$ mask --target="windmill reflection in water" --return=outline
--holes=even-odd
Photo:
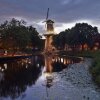
[[[44,59],[45,57],[45,65],[44,69],[45,67],[44,75],[46,80],[45,81],[46,90],[47,98],[49,97],[49,91],[50,87],[54,84],[54,79],[55,79],[53,71],[54,72],[59,72],[68,67],[69,64],[77,63],[81,61],[83,59],[77,58],[73,58],[65,56],[51,55],[47,56],[49,55],[45,55]]]

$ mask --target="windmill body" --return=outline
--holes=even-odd
[[[49,53],[53,51],[54,49],[53,45],[52,44],[53,38],[52,40],[54,33],[54,21],[53,21],[50,19],[48,19],[49,12],[49,8],[48,8],[46,20],[45,23],[46,21],[46,33],[44,35],[46,39],[45,42],[45,52],[49,52]]]

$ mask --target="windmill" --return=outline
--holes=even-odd
[[[50,33],[54,33],[54,26],[53,28],[54,21],[50,20],[52,19],[48,19],[49,17],[49,7],[47,10],[46,20],[43,22],[47,23],[45,24],[46,30],[48,34]]]
[[[45,22],[46,32],[44,35],[46,39],[45,40],[45,53],[50,52],[52,52],[53,48],[52,41],[54,40],[52,38],[54,34],[54,26],[53,25],[54,23],[55,22],[50,19],[49,18],[49,9],[48,7],[46,18],[44,22]]]

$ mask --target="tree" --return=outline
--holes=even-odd
[[[66,29],[66,30],[61,32],[56,36],[53,38],[53,43],[55,47],[59,47],[63,49],[67,43],[68,46],[69,44],[69,46],[74,48],[75,47],[78,45],[82,45],[82,48],[84,44],[86,44],[91,48],[93,44],[93,40],[92,37],[97,34],[99,34],[98,31],[97,27],[91,27],[93,26],[86,24],[88,23],[77,23],[75,26],[70,29]]]
[[[13,18],[12,20],[8,22],[9,21],[5,21],[3,24],[0,25],[1,34],[0,38],[1,36],[2,48],[3,48],[7,50],[11,49],[12,50],[16,52],[18,50],[23,51],[27,48],[28,48],[32,47],[30,48],[38,47],[39,49],[40,45],[42,47],[43,45],[40,38],[39,39],[39,34],[34,27],[30,26],[26,26],[26,22],[22,20],[20,21]]]

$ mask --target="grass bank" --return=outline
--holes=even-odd
[[[92,66],[90,68],[90,72],[92,73],[93,79],[98,86],[100,86],[100,51],[84,51],[79,53],[76,55],[83,56],[93,57],[94,61]]]
[[[95,60],[94,61],[91,67],[90,66],[90,71],[93,77],[93,79],[98,86],[100,86],[100,50],[96,51],[88,51],[74,52],[61,52],[61,54],[65,54],[73,56],[78,56],[87,57],[91,57]]]

